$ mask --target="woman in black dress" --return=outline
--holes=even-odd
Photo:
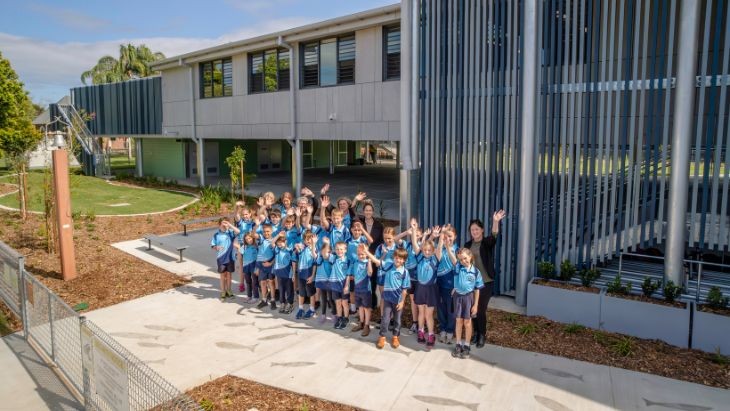
[[[476,344],[477,348],[483,347],[486,341],[487,309],[489,301],[493,293],[494,279],[496,275],[494,265],[494,248],[496,244],[496,238],[499,232],[500,223],[506,214],[504,210],[499,210],[494,213],[492,219],[492,226],[490,235],[484,237],[484,225],[482,221],[478,219],[471,220],[469,227],[471,239],[464,244],[464,248],[470,249],[475,258],[474,263],[480,271],[485,287],[479,292],[479,299],[477,303],[477,313],[476,318],[472,319],[474,332],[471,342]]]

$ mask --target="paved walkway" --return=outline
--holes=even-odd
[[[57,376],[41,359],[32,349],[23,338],[21,334],[12,334],[2,338],[0,342],[0,410],[83,410],[83,406],[73,397]]]
[[[140,258],[182,275],[193,275],[194,282],[188,285],[88,313],[87,317],[113,335],[125,346],[178,387],[185,390],[227,374],[238,376],[274,386],[372,410],[589,410],[619,409],[624,410],[674,410],[697,411],[726,410],[730,401],[730,391],[717,389],[627,370],[491,345],[473,351],[471,360],[457,360],[450,356],[450,346],[439,345],[431,352],[425,352],[412,336],[404,336],[402,348],[377,350],[374,345],[377,329],[364,339],[345,330],[333,330],[331,321],[322,326],[315,320],[304,322],[267,310],[256,310],[239,298],[223,303],[218,300],[218,280],[209,264],[214,258],[206,244],[212,230],[196,232],[184,239],[192,245],[185,263],[175,263],[175,254],[163,251],[147,252],[143,241],[132,241],[114,245]]]

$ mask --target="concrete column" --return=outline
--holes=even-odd
[[[143,177],[143,170],[142,141],[139,137],[134,139],[136,162],[135,164],[136,168],[136,173],[137,177]]]
[[[198,168],[199,186],[204,188],[205,184],[205,178],[204,145],[204,139],[200,137],[197,141],[197,160]]]
[[[521,99],[522,111],[522,116],[521,120],[522,128],[520,162],[520,183],[517,266],[516,281],[516,303],[521,306],[526,306],[527,286],[534,272],[534,243],[533,228],[535,221],[534,185],[536,172],[535,165],[537,161],[537,148],[535,143],[536,131],[536,109],[539,65],[537,44],[538,36],[538,5],[537,0],[524,0],[524,35],[523,62],[522,69],[523,83]]]
[[[396,158],[396,168],[399,168],[402,160],[402,166],[400,170],[400,191],[399,212],[401,229],[405,229],[410,218],[415,216],[415,206],[414,191],[417,187],[418,163],[417,153],[418,135],[418,83],[419,77],[417,60],[418,56],[419,17],[420,2],[416,0],[401,0],[401,66],[400,139],[396,144],[397,149]]]
[[[678,53],[678,61],[675,94],[675,107],[673,121],[671,149],[671,167],[670,186],[668,205],[668,227],[666,244],[665,275],[667,280],[671,280],[676,284],[682,284],[684,276],[683,263],[685,251],[686,231],[686,211],[688,198],[689,178],[689,165],[696,84],[696,63],[699,31],[699,17],[700,1],[683,1],[679,15],[680,19]]]

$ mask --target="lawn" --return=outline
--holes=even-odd
[[[130,159],[125,155],[121,156],[110,156],[111,164],[111,169],[115,171],[124,170],[133,170],[136,166],[136,161],[134,156]]]
[[[76,175],[71,175],[70,182],[72,208],[74,212],[85,214],[106,215],[120,215],[159,212],[172,209],[184,205],[192,200],[190,195],[153,189],[111,184],[99,178]],[[43,172],[30,172],[29,177],[29,184],[30,210],[35,211],[43,211]],[[0,198],[0,205],[14,208],[18,207],[17,195],[11,194]],[[14,178],[0,177],[0,182],[15,183]]]

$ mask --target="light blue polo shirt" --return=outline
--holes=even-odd
[[[402,299],[402,291],[411,287],[410,278],[407,271],[404,266],[397,268],[391,263],[382,265],[383,277],[383,293],[382,298],[387,302],[395,304],[400,303]]]
[[[455,292],[461,295],[465,295],[471,293],[476,289],[480,289],[484,287],[482,277],[478,269],[473,264],[468,268],[463,266],[458,262],[454,270],[454,288]]]
[[[439,262],[435,255],[431,255],[431,256],[427,258],[420,253],[416,256],[417,262],[417,275],[418,283],[422,285],[432,285],[436,283],[437,277],[437,273]]]

